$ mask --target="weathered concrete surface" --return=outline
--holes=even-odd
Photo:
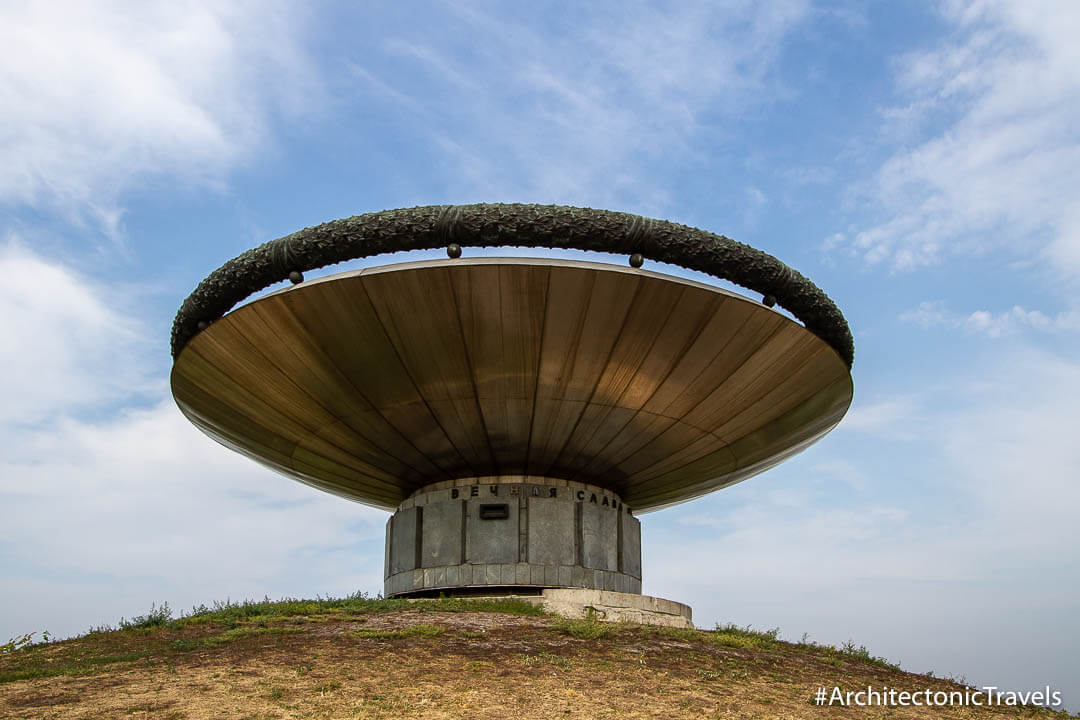
[[[417,536],[419,508],[409,508],[392,516],[390,521],[391,525],[390,571],[391,575],[414,569],[416,565],[416,542]]]
[[[618,570],[617,558],[618,544],[612,540],[617,538],[617,513],[611,511],[606,507],[588,503],[582,503],[582,532],[583,546],[582,565],[587,568],[605,570]]]
[[[627,514],[620,514],[619,519],[621,526],[619,530],[620,556],[621,566],[618,571],[633,577],[640,578],[642,573],[641,562],[641,547],[640,522],[637,518]]]
[[[587,582],[598,588],[619,592],[640,593],[641,580],[622,573],[612,571],[590,570],[575,566],[534,565],[526,563],[496,564],[467,564],[422,568],[396,573],[389,576],[384,583],[384,595],[390,597],[434,591],[452,594],[457,590],[497,587],[502,588],[588,587]]]
[[[624,622],[645,625],[693,629],[691,606],[666,599],[632,593],[573,588],[569,589],[546,589],[539,595],[508,595],[472,596],[473,599],[499,599],[514,598],[540,607],[547,612],[573,619],[583,619],[591,615],[602,622]]]
[[[463,534],[464,513],[461,500],[442,503],[438,503],[425,506],[422,531],[422,568],[461,564],[464,558],[464,549],[462,544]]]
[[[574,587],[628,593],[641,592],[640,523],[616,495],[606,490],[589,484],[532,476],[502,476],[438,482],[422,488],[402,503],[388,524],[388,546],[384,593],[391,596],[469,588],[543,588]]]
[[[528,509],[528,560],[530,564],[554,566],[559,565],[573,565],[575,561],[575,539],[574,514],[566,511],[565,507],[557,499],[541,498],[530,498]]]
[[[514,563],[518,562],[519,548],[518,538],[519,530],[518,520],[519,510],[517,499],[510,503],[504,498],[485,496],[468,500],[468,521],[466,557],[467,562],[474,564],[497,564]],[[482,519],[480,512],[481,508],[486,505],[495,506],[506,505],[507,517],[503,519]],[[497,584],[489,580],[488,584]]]
[[[568,589],[547,589],[542,592],[541,604],[545,611],[571,618],[586,618],[591,612],[599,620],[611,622],[630,622],[639,624],[683,628],[693,628],[691,606],[669,600],[637,594],[588,589],[572,588]]]

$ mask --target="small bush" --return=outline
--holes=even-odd
[[[664,627],[652,627],[648,629],[656,634],[669,639],[686,642],[693,642],[699,640],[704,636],[704,632],[690,628]]]
[[[723,626],[718,625],[713,633],[706,636],[713,642],[719,645],[747,649],[768,649],[778,644],[779,627],[766,631],[754,631],[749,626],[741,628],[733,624]]]
[[[852,661],[870,664],[885,669],[900,670],[899,664],[891,662],[882,657],[873,656],[865,646],[856,646],[854,642],[850,640],[842,644],[839,648],[809,640],[808,635],[804,633],[798,647],[818,653],[822,662],[835,666],[841,666],[844,661]]]
[[[849,640],[840,647],[837,652],[841,655],[854,660],[870,664],[887,669],[900,670],[899,664],[892,663],[882,657],[872,656],[865,646],[856,646],[853,641]]]
[[[34,633],[29,633],[27,634],[10,639],[7,643],[0,645],[0,654],[4,654],[12,652],[31,644]]]
[[[564,633],[579,639],[594,640],[606,638],[614,634],[617,629],[615,625],[601,621],[591,608],[584,619],[560,619],[555,622],[555,627]]]
[[[161,606],[156,606],[152,603],[151,609],[148,614],[134,617],[129,621],[122,617],[119,622],[119,626],[121,630],[145,628],[162,627],[166,626],[172,621],[172,612],[167,602],[163,602]]]

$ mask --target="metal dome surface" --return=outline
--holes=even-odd
[[[716,287],[650,271],[589,262],[507,258],[477,258],[398,264],[344,273],[304,282],[233,309],[190,339],[176,357],[170,384],[179,407],[194,424],[223,444],[300,481],[367,504],[391,510],[417,488],[444,480],[515,475],[560,478],[610,488],[639,513],[697,497],[761,472],[814,442],[838,423],[851,403],[853,383],[846,363],[829,344],[799,324],[760,303]]]

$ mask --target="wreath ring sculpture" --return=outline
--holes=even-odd
[[[644,258],[706,273],[760,293],[766,305],[779,304],[832,347],[850,370],[854,354],[853,339],[842,313],[827,295],[811,281],[771,255],[720,235],[675,223],[619,212],[574,207],[521,204],[475,204],[426,206],[369,213],[317,225],[268,242],[229,261],[209,275],[182,304],[172,327],[171,349],[174,359],[197,333],[251,295],[280,281],[302,282],[302,272],[341,262],[385,253],[446,247],[452,258],[460,255],[460,247],[540,247],[631,254],[631,264],[638,267]]]

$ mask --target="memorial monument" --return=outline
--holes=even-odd
[[[852,399],[852,340],[843,316],[822,290],[766,253],[701,230],[617,212],[537,205],[424,206],[368,214],[311,227],[246,252],[210,275],[180,307],[172,332],[172,392],[182,412],[201,430],[224,445],[307,485],[392,512],[386,527],[384,595],[528,593],[564,588],[640,597],[642,575],[639,515],[713,492],[765,470],[818,440],[841,420]],[[475,246],[569,248],[620,254],[629,264],[509,257],[470,257],[461,249]],[[382,265],[304,281],[303,272],[355,258],[445,247],[448,259]],[[732,281],[758,294],[761,300],[645,268],[645,260],[667,263]],[[232,309],[251,295],[287,278],[293,284]],[[640,608],[659,608],[665,601],[641,599]],[[800,322],[773,309],[778,303]]]

